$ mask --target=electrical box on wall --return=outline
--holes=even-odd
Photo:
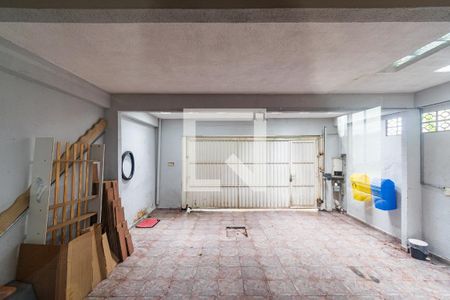
[[[342,158],[332,158],[332,176],[343,176],[343,162]]]
[[[174,167],[175,166],[175,162],[170,161],[167,163],[168,167]]]

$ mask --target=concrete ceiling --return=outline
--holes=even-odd
[[[450,31],[450,22],[400,23],[239,23],[159,23],[107,24],[55,23],[0,23],[0,36],[75,74],[110,93],[253,93],[266,94],[289,93],[372,93],[415,92],[450,80],[450,73],[433,73],[436,69],[450,64],[450,49],[443,50],[415,64],[395,73],[378,73],[386,66]]]

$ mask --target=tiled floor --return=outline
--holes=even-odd
[[[450,299],[450,268],[444,265],[415,260],[399,249],[399,244],[389,237],[359,223],[344,215],[325,213],[289,211],[263,212],[195,212],[188,214],[177,211],[160,210],[153,213],[162,220],[154,229],[132,229],[135,246],[135,253],[115,269],[109,278],[98,285],[88,299],[99,299],[113,297],[129,299],[149,298],[178,299],[200,298],[249,299],[279,298],[296,299]],[[226,225],[246,225],[249,237],[226,238]]]

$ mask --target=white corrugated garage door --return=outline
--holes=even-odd
[[[184,185],[186,189],[183,206],[188,206],[194,208],[288,208],[292,207],[305,208],[316,208],[317,200],[320,196],[320,182],[318,178],[318,139],[313,137],[289,139],[281,138],[270,138],[263,140],[252,138],[233,138],[198,137],[194,138],[187,138],[185,148],[186,158],[184,166]]]

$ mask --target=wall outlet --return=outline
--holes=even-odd
[[[446,196],[450,197],[450,187],[445,187],[444,190],[445,197]]]

